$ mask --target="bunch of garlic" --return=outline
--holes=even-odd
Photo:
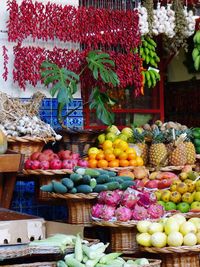
[[[135,9],[138,11],[139,17],[139,28],[141,35],[146,35],[149,31],[148,22],[147,17],[148,19],[148,16],[146,8],[141,6],[141,3],[139,3],[137,8]]]
[[[17,137],[29,136],[34,137],[48,138],[49,137],[55,137],[56,140],[60,140],[62,138],[61,136],[56,134],[56,132],[52,129],[50,125],[42,121],[36,116],[31,117],[25,116],[23,116],[23,117],[15,121],[6,120],[2,122],[1,123],[0,127],[3,132],[8,136]]]
[[[184,14],[186,18],[187,22],[187,26],[185,30],[185,36],[188,37],[192,35],[194,33],[195,29],[195,24],[196,24],[194,15],[192,10],[189,10],[188,12],[187,7],[184,7]]]
[[[158,1],[157,6],[157,7],[153,12],[153,18],[152,33],[155,35],[164,34],[171,38],[174,36],[175,32],[174,33],[175,23],[175,14],[170,5],[168,3],[167,8],[164,6],[162,6]]]

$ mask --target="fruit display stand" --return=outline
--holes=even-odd
[[[140,247],[140,250],[144,252],[153,253],[157,253],[160,257],[162,261],[162,267],[175,267],[173,266],[182,267],[199,267],[200,265],[199,257],[200,249],[200,245],[195,245],[197,246],[193,246],[169,247],[160,248],[146,247]]]

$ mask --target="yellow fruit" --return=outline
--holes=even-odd
[[[138,166],[143,166],[144,164],[144,162],[142,158],[138,156],[137,155],[136,160]]]
[[[117,137],[114,133],[113,133],[110,132],[106,134],[106,140],[109,140],[113,142]]]
[[[91,147],[90,149],[89,147],[88,154],[88,155],[93,154],[98,154],[99,153],[99,149],[96,147]]]
[[[127,142],[123,140],[119,140],[121,141],[117,144],[117,148],[121,149],[122,151],[126,151],[127,150],[129,146]]]
[[[112,154],[114,150],[113,148],[109,148],[105,150],[104,151],[105,156],[107,154]]]
[[[137,157],[137,154],[134,148],[128,147],[128,150],[127,148],[126,153],[127,153],[130,154],[128,153],[135,154]]]
[[[126,152],[121,152],[118,157],[120,160],[127,159],[128,155]]]
[[[122,140],[127,141],[128,139],[128,138],[124,133],[123,135],[122,133],[118,135],[118,139],[119,138]]]
[[[103,150],[109,149],[112,148],[113,144],[113,142],[109,140],[106,140],[102,145]]]
[[[113,147],[116,148],[119,143],[119,142],[122,140],[118,138],[114,140],[116,141],[113,142]]]
[[[188,191],[188,187],[186,183],[182,182],[178,184],[177,187],[177,191],[182,194],[186,193]]]
[[[116,157],[120,155],[123,151],[122,150],[118,148],[114,148],[113,153]]]

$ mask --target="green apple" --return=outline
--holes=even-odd
[[[172,210],[176,210],[176,204],[174,202],[168,201],[170,202],[166,202],[164,208],[165,206],[165,210],[168,211]]]
[[[160,200],[157,202],[157,203],[162,206],[163,206],[166,211],[165,205],[165,202]],[[166,202],[166,204],[167,204],[167,203]]]
[[[177,210],[182,211],[180,212],[185,213],[189,212],[190,208],[190,204],[185,202],[180,202],[177,206]]]

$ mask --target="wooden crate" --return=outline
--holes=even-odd
[[[8,150],[5,154],[1,154],[0,157],[0,173],[7,172],[17,172],[21,170],[22,168],[24,159],[24,155],[21,154],[10,150]]]

